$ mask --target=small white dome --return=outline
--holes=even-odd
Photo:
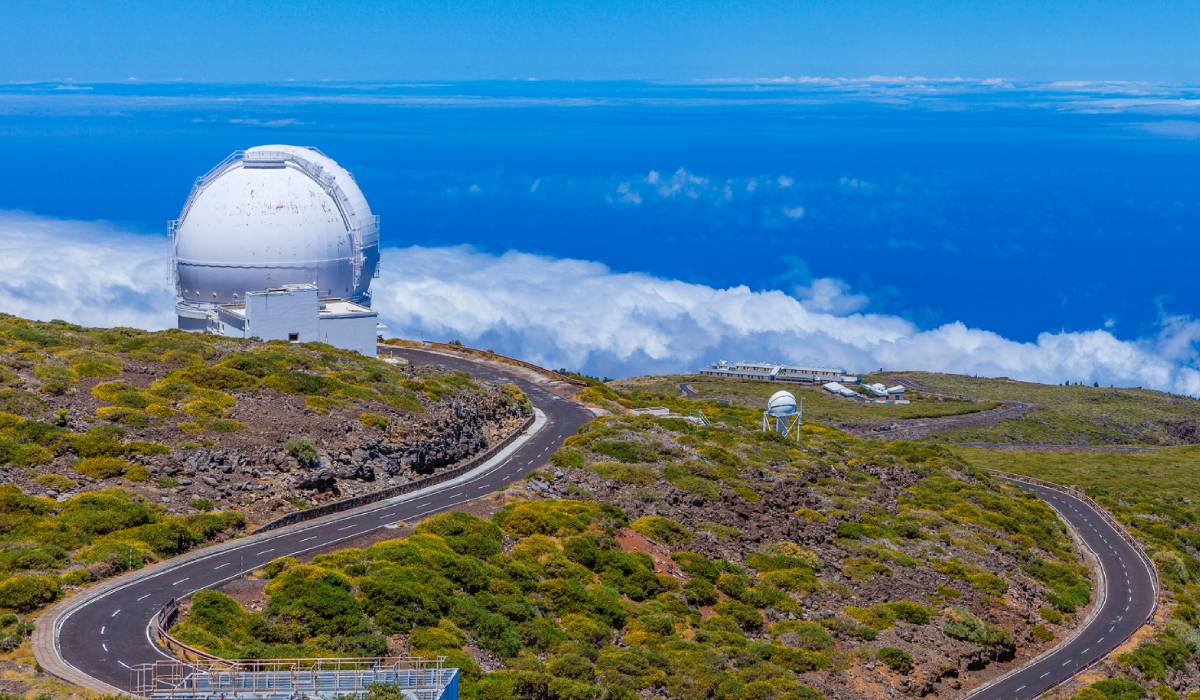
[[[314,149],[283,145],[267,145],[235,153],[198,180],[175,225],[173,249],[178,299],[187,304],[206,305],[242,302],[246,293],[290,284],[315,283],[321,296],[368,301],[369,287],[379,261],[378,224],[354,178],[336,162]]]
[[[767,411],[774,416],[792,415],[797,412],[797,400],[793,394],[785,390],[780,390],[773,394],[769,399],[767,405]]]

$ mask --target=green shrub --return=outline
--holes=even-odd
[[[143,483],[149,480],[149,472],[146,466],[138,464],[132,464],[125,469],[124,476],[129,482],[138,483]]]
[[[1039,613],[1043,619],[1053,624],[1061,624],[1064,618],[1063,612],[1057,609],[1044,607],[1039,610]]]
[[[696,607],[711,605],[719,600],[715,586],[709,581],[703,578],[693,577],[683,585],[683,592],[688,603]]]
[[[304,438],[292,438],[287,441],[284,446],[285,451],[303,466],[314,467],[318,465],[320,461],[320,457],[312,441]]]
[[[225,412],[225,408],[216,402],[204,399],[198,399],[186,402],[180,408],[186,415],[198,418],[213,418],[222,416]]]
[[[457,553],[484,559],[499,552],[504,537],[499,527],[493,523],[478,518],[469,514],[455,511],[436,515],[417,525],[416,532],[436,534],[445,539],[447,544]]]
[[[20,613],[26,613],[31,612],[57,599],[61,592],[58,581],[54,576],[25,575],[17,575],[0,582],[0,608],[11,610]]]
[[[227,433],[240,431],[245,428],[245,424],[238,420],[227,418],[218,418],[210,420],[207,424],[208,428],[216,432]]]
[[[833,638],[825,628],[815,622],[796,620],[782,620],[773,624],[770,629],[771,636],[790,646],[813,651],[826,651],[833,648]]]
[[[913,658],[905,651],[895,647],[885,646],[878,649],[878,653],[879,659],[894,671],[903,675],[907,675],[913,669],[914,665]]]
[[[77,461],[73,467],[76,473],[96,479],[106,479],[119,477],[125,474],[126,470],[134,465],[126,460],[114,457],[89,457]]]
[[[965,608],[959,607],[948,608],[943,612],[945,620],[943,626],[944,633],[953,638],[975,643],[985,647],[1012,647],[1013,641],[1011,634],[1005,630],[983,621]]]
[[[63,475],[51,472],[47,472],[38,475],[34,478],[34,482],[40,485],[62,491],[70,489],[76,486],[76,482],[68,477]]]
[[[931,610],[925,606],[915,602],[902,600],[886,603],[886,606],[896,619],[916,625],[923,625],[928,623],[932,614]]]
[[[738,626],[747,631],[759,630],[763,624],[762,615],[755,607],[735,600],[726,600],[716,604],[714,608],[718,614],[726,616],[734,620]]]
[[[507,532],[522,537],[534,534],[551,535],[563,535],[582,532],[594,523],[608,527],[615,527],[625,524],[627,518],[624,513],[614,506],[587,501],[562,499],[558,500],[533,500],[511,503],[500,510],[494,517],[494,522]]]
[[[648,515],[637,519],[629,526],[635,531],[650,539],[668,546],[675,546],[683,544],[691,540],[694,536],[684,525],[667,517],[655,515]]]
[[[1099,681],[1080,692],[1076,697],[1091,690],[1099,700],[1139,700],[1146,696],[1146,691],[1142,686],[1127,678],[1111,678]]]
[[[390,420],[385,416],[375,413],[365,411],[358,414],[358,417],[361,424],[365,427],[382,431],[387,430],[390,424]]]
[[[105,563],[117,572],[121,572],[140,568],[153,559],[149,546],[142,542],[115,540],[103,540],[79,551],[79,560],[89,564]]]
[[[839,521],[836,527],[836,535],[839,537],[857,539],[865,536],[865,528],[861,523],[850,521]]]
[[[591,450],[597,453],[624,463],[653,462],[658,458],[658,451],[653,447],[643,443],[619,440],[599,439],[592,442],[590,446]]]
[[[229,367],[217,365],[201,365],[177,370],[168,375],[167,380],[180,380],[198,387],[223,391],[235,391],[251,389],[258,385],[258,381],[254,376]]]
[[[697,553],[684,551],[672,552],[672,558],[689,577],[699,577],[715,583],[721,571],[717,563]]]
[[[582,468],[585,463],[583,453],[576,449],[567,447],[561,447],[552,454],[550,459],[551,463],[559,467],[576,468]]]

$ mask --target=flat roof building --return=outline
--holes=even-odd
[[[245,303],[220,305],[206,311],[206,331],[227,337],[284,340],[291,342],[319,342],[373,356],[376,352],[378,313],[348,299],[320,300],[316,284],[297,284],[245,294]]]
[[[722,360],[698,371],[700,375],[760,380],[820,383],[835,381],[856,381],[857,378],[846,374],[844,370],[836,368],[785,365],[773,363],[740,361],[732,362]]]

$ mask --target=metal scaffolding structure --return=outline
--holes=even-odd
[[[364,698],[372,685],[393,685],[409,700],[458,700],[458,669],[444,667],[444,656],[433,659],[394,657],[379,658],[357,658],[289,659],[185,662],[179,661],[161,661],[132,667],[131,687],[134,693],[145,698],[168,700],[275,700],[353,698]]]

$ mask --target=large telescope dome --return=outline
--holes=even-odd
[[[197,180],[176,222],[172,222],[172,262],[181,317],[188,306],[198,310],[222,304],[244,304],[246,294],[296,284],[315,284],[321,298],[346,299],[369,305],[369,288],[379,262],[379,223],[350,173],[317,149],[285,145],[266,145],[235,152]]]

